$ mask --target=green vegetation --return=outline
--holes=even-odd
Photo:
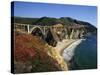
[[[44,25],[52,25],[60,23],[64,25],[68,25],[69,23],[69,25],[74,23],[78,24],[87,25],[91,25],[91,24],[87,22],[81,21],[68,17],[55,18],[47,17],[35,18],[31,18],[17,17],[11,17],[14,18],[14,22],[17,23],[31,24],[35,24]]]
[[[72,18],[68,17],[61,17],[60,19],[63,23],[63,25],[70,25],[74,23],[74,20]]]
[[[33,24],[40,25],[54,25],[62,22],[59,20],[60,19],[46,17],[43,17],[41,18],[35,22],[33,22]]]
[[[31,24],[39,19],[37,18],[29,18],[17,17],[11,17],[13,21],[14,18],[14,23],[18,23],[27,24]]]

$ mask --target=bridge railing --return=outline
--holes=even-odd
[[[14,29],[16,30],[27,31],[27,25],[25,24],[14,23]]]
[[[46,27],[54,27],[56,26],[51,26],[43,25],[45,26],[39,25],[26,24],[14,23],[14,25],[18,25],[25,26],[30,25],[28,26],[33,26]],[[88,27],[84,25],[74,24],[72,25],[66,25],[62,27],[64,27],[75,28],[76,27],[77,28],[84,27]],[[59,27],[60,27],[60,26],[59,25]]]

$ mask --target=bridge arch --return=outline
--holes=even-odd
[[[41,36],[42,40],[44,37],[44,33],[42,28],[38,26],[33,27],[30,31],[30,32],[32,35]]]
[[[42,33],[43,35],[44,33],[41,27],[37,26],[36,26],[34,27],[30,30],[30,33],[32,33],[32,31],[36,30],[34,29],[39,29]]]

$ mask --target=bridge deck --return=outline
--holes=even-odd
[[[52,28],[50,27],[55,28],[67,28],[65,27],[70,28],[79,28],[88,27],[84,25],[78,25],[80,24],[75,25],[77,24],[73,25],[69,26],[70,25],[66,25],[62,27],[61,26],[57,27],[53,26],[45,26],[47,25],[44,26],[40,25],[36,25],[26,24],[14,23],[14,25],[25,26],[29,26],[27,25],[32,26],[34,26],[32,27],[36,26],[48,28]]]

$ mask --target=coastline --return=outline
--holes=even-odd
[[[81,43],[83,39],[79,39],[77,40],[64,49],[63,52],[62,56],[66,62],[69,62],[72,58],[74,55],[75,48]]]
[[[69,64],[67,60],[66,62],[63,56],[63,53],[65,49],[69,47],[75,43],[80,44],[76,42],[81,40],[83,39],[66,39],[64,40],[60,42],[59,41],[56,47],[52,47],[54,48],[51,50],[55,50],[55,52],[53,51],[55,54],[56,52],[56,61],[57,59],[60,65],[61,63],[61,67],[62,66],[64,70],[68,70],[69,69],[68,64]],[[77,46],[77,45],[76,44],[76,46]]]
[[[63,41],[59,42],[58,43],[56,47],[53,48],[58,51],[61,56],[62,56],[62,54],[64,50],[65,49],[78,40],[79,39],[64,39]]]

